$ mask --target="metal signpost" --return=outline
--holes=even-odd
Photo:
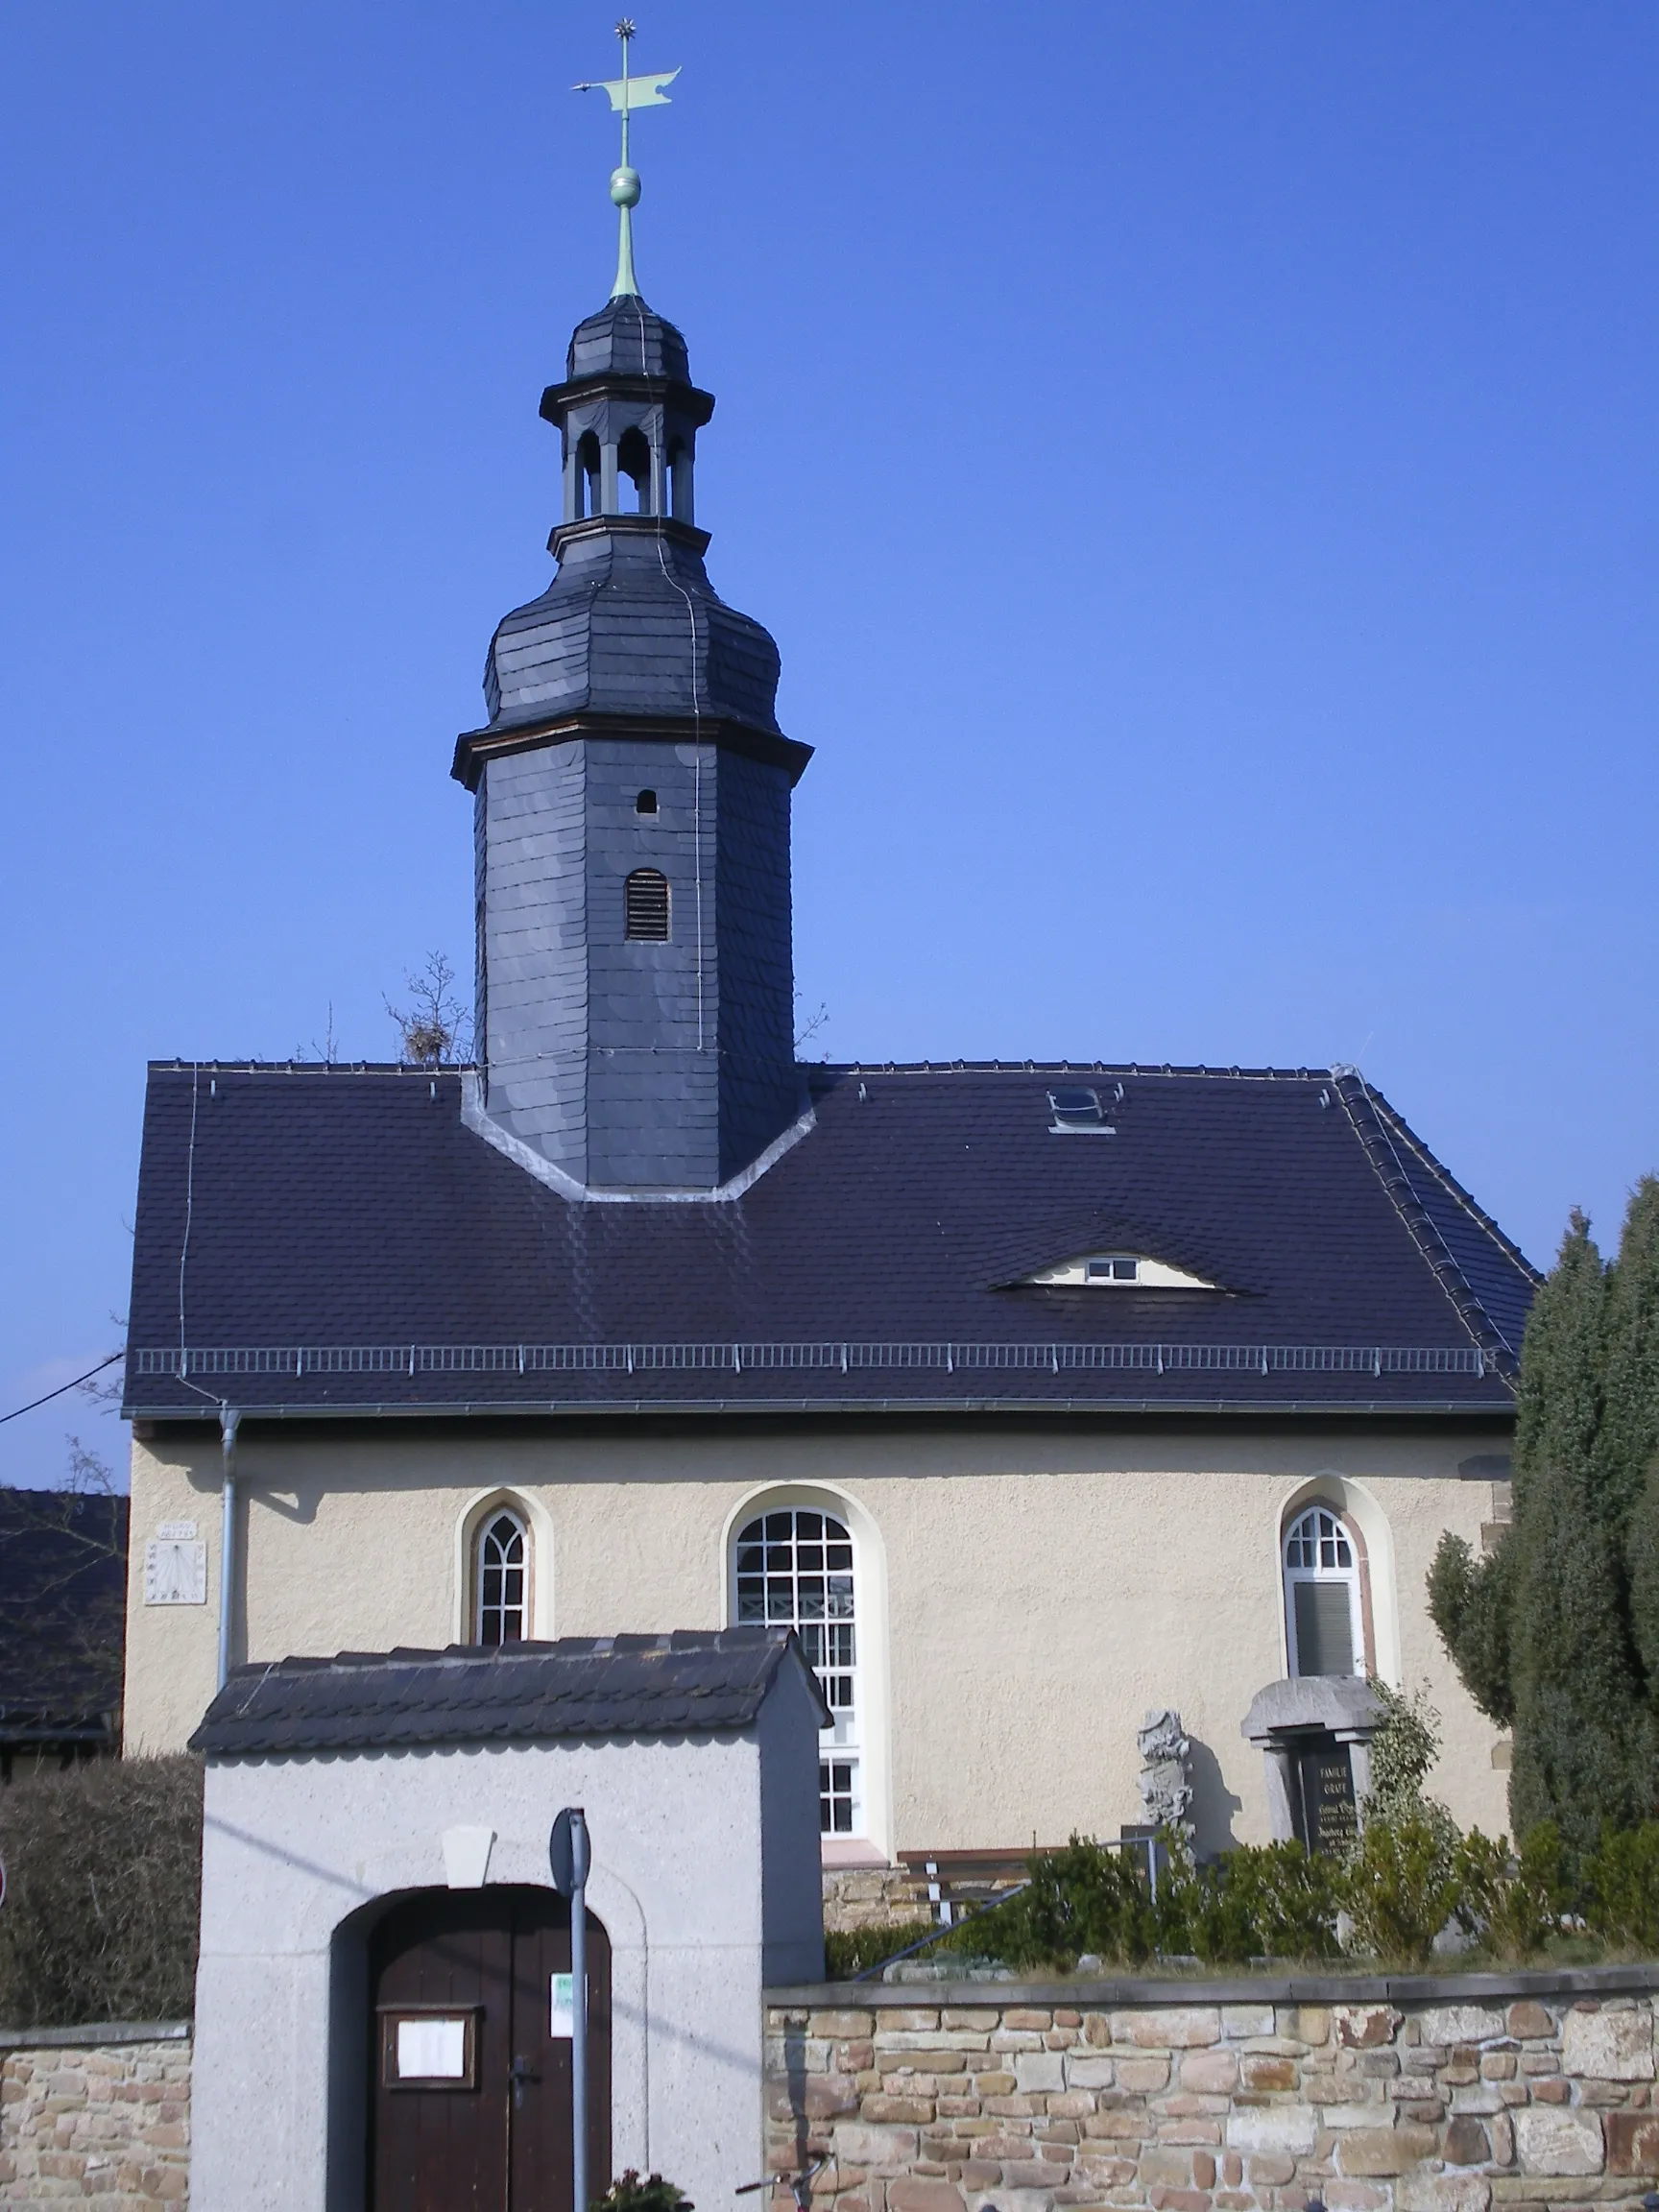
[[[589,2212],[587,2080],[588,1994],[585,1888],[591,1863],[590,1842],[583,1808],[566,1808],[559,1814],[550,1835],[549,1857],[554,1887],[570,1900],[571,1976],[572,2212]]]

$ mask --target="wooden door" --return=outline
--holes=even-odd
[[[572,2212],[570,2041],[553,2034],[553,1977],[570,1974],[569,1904],[549,1889],[499,1887],[425,1894],[393,1910],[374,1931],[370,1949],[373,2051],[369,2203],[374,2212]],[[592,2197],[610,2185],[610,1953],[604,1930],[589,1914],[589,2179]]]

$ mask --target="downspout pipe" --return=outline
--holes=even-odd
[[[241,1412],[225,1402],[219,1407],[222,1455],[222,1515],[218,1631],[217,1686],[222,1691],[229,1675],[234,1589],[236,1577],[236,1492],[235,1453]]]

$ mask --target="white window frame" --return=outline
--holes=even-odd
[[[485,1627],[486,1603],[485,1578],[489,1566],[486,1551],[501,1520],[510,1522],[517,1534],[521,1550],[519,1602],[515,1606],[506,1603],[504,1592],[501,1605],[488,1609],[518,1616],[518,1636],[510,1640],[504,1634],[487,1647],[499,1648],[509,1641],[520,1642],[534,1637],[533,1589],[534,1547],[528,1516],[513,1504],[503,1502],[492,1504],[478,1520],[471,1547],[471,1643],[486,1646]],[[502,1564],[503,1575],[513,1573],[510,1561]]]
[[[832,1502],[758,1497],[735,1518],[730,1547],[730,1618],[734,1625],[765,1624],[793,1627],[799,1633],[834,1719],[820,1738],[821,1814],[847,1806],[847,1826],[820,1823],[824,1842],[845,1842],[867,1835],[865,1715],[866,1711],[865,1587],[857,1535],[845,1510]],[[852,1647],[845,1659],[832,1647],[845,1639]],[[848,1566],[829,1564],[844,1549]],[[843,1789],[836,1768],[850,1769]],[[762,1553],[758,1566],[746,1556]]]
[[[1316,1498],[1304,1503],[1286,1519],[1281,1544],[1282,1588],[1289,1676],[1300,1679],[1302,1671],[1297,1645],[1295,1589],[1303,1582],[1345,1584],[1348,1590],[1353,1674],[1363,1677],[1367,1674],[1362,1581],[1364,1551],[1356,1530],[1342,1511],[1330,1501]],[[1305,1563],[1305,1553],[1311,1548],[1312,1563]]]

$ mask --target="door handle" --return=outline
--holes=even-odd
[[[527,2059],[520,2055],[516,2055],[509,2070],[509,2081],[511,2085],[514,2108],[521,2111],[523,2104],[525,2088],[528,2083],[540,2081],[541,2078],[531,2067]]]

